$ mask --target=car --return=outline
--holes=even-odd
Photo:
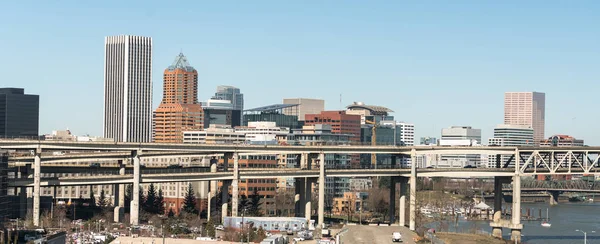
[[[217,230],[221,230],[221,231],[225,230],[224,226],[222,225],[219,225],[215,226],[216,231]]]
[[[477,168],[475,166],[471,165],[468,165],[464,166],[464,168]]]
[[[402,239],[401,233],[399,232],[394,232],[392,236],[392,242],[403,242]]]

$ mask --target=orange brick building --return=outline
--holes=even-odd
[[[164,71],[164,82],[163,97],[161,103],[154,113],[154,131],[153,136],[154,142],[165,143],[183,143],[183,131],[188,130],[203,130],[203,111],[201,105],[198,101],[198,73],[188,62],[186,57],[181,52],[176,58],[173,64]]]

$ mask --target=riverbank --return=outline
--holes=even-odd
[[[447,244],[507,244],[512,242],[505,240],[497,239],[487,235],[472,234],[454,233],[436,233],[436,237],[443,241]]]

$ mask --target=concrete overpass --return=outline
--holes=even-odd
[[[223,190],[232,187],[232,216],[238,216],[237,202],[239,180],[281,177],[290,177],[297,178],[296,184],[297,194],[300,198],[301,209],[310,209],[310,198],[304,197],[311,184],[318,181],[318,224],[322,224],[324,219],[324,191],[326,177],[392,176],[392,184],[410,185],[410,191],[401,193],[400,202],[402,207],[407,196],[410,200],[410,229],[415,230],[416,198],[416,177],[495,177],[495,217],[491,225],[495,236],[501,236],[502,228],[510,228],[513,239],[520,239],[520,213],[515,210],[510,221],[506,221],[496,218],[501,209],[501,201],[502,183],[513,182],[513,209],[520,209],[520,177],[526,175],[587,174],[597,174],[600,147],[490,147],[486,146],[464,147],[416,146],[412,147],[392,146],[294,146],[268,145],[208,145],[186,144],[132,143],[38,141],[17,140],[0,140],[0,149],[31,150],[34,157],[19,159],[23,162],[31,162],[33,170],[32,179],[17,179],[12,186],[17,187],[33,186],[33,225],[39,225],[40,186],[94,184],[119,184],[119,189],[125,184],[134,184],[131,206],[131,224],[137,224],[139,215],[139,183],[205,180],[211,181],[211,198],[216,192],[216,181],[222,181]],[[325,169],[325,155],[329,153],[356,154],[389,154],[410,157],[413,163],[418,155],[477,154],[496,155],[496,168],[490,169],[417,169],[415,164],[409,169]],[[190,172],[163,174],[144,174],[139,160],[144,157],[173,157],[185,155],[206,155],[208,154],[224,154],[225,168],[228,168],[228,159],[233,159],[233,170],[229,172],[217,172],[216,165],[211,165],[211,172]],[[91,179],[76,177],[63,177],[52,179],[41,179],[42,163],[61,162],[80,162],[105,161],[110,159],[119,161],[119,175],[102,177],[95,176]],[[300,168],[306,170],[276,171],[246,171],[239,168],[238,158],[241,153],[274,154],[297,154],[301,156]],[[80,151],[81,153],[57,156],[44,154],[53,151]],[[317,165],[318,169],[310,169],[309,159],[312,155],[318,155]],[[394,216],[395,196],[391,195],[390,212]],[[223,215],[227,215],[227,196],[222,196],[224,200]],[[400,210],[400,224],[405,225],[403,206]],[[511,157],[506,163],[499,160],[502,154]],[[131,174],[127,174],[126,165],[131,166]],[[119,207],[123,207],[125,203],[119,202]]]

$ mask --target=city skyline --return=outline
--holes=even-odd
[[[232,85],[244,91],[247,108],[277,103],[286,97],[306,97],[326,100],[326,110],[338,110],[354,101],[385,106],[397,111],[396,118],[415,124],[417,137],[438,136],[441,128],[463,124],[482,129],[482,138],[493,137],[493,128],[502,121],[502,96],[506,91],[540,91],[549,95],[546,104],[546,137],[556,134],[568,134],[585,140],[590,145],[600,144],[600,134],[593,123],[596,115],[587,113],[595,104],[593,91],[600,86],[596,83],[599,48],[593,44],[599,35],[592,23],[597,22],[597,4],[573,4],[566,8],[561,4],[544,3],[544,10],[539,10],[538,3],[493,4],[485,3],[470,5],[434,4],[414,5],[408,4],[370,5],[365,10],[361,4],[349,3],[345,5],[324,4],[318,9],[290,4],[268,4],[257,7],[241,4],[237,6],[210,4],[202,7],[194,3],[157,14],[158,4],[151,2],[135,11],[111,11],[123,7],[134,7],[131,3],[120,5],[109,1],[101,12],[88,4],[61,4],[33,7],[26,3],[14,2],[3,4],[9,11],[0,20],[11,24],[0,35],[19,37],[2,40],[1,52],[16,59],[0,63],[0,71],[6,74],[2,86],[25,88],[30,94],[40,94],[40,134],[57,129],[69,128],[78,134],[102,135],[102,37],[120,32],[154,37],[156,43],[153,67],[165,67],[181,49],[196,61],[200,78],[199,100],[206,101],[217,85]],[[177,37],[160,30],[184,22],[198,26],[198,32],[186,37]],[[158,107],[162,84],[154,82],[152,110]],[[26,78],[18,76],[33,65],[38,70]],[[160,80],[162,68],[153,68],[152,79]],[[433,18],[425,18],[412,13],[422,12],[426,8]],[[33,43],[41,35],[51,36],[40,45]],[[194,17],[175,14],[182,11],[194,11]],[[61,70],[68,66],[72,73],[65,77]],[[511,21],[505,22],[507,12],[511,14]],[[532,17],[528,10],[535,10],[536,17]],[[278,92],[265,96],[266,90]],[[231,13],[240,14],[235,18],[229,18]]]

